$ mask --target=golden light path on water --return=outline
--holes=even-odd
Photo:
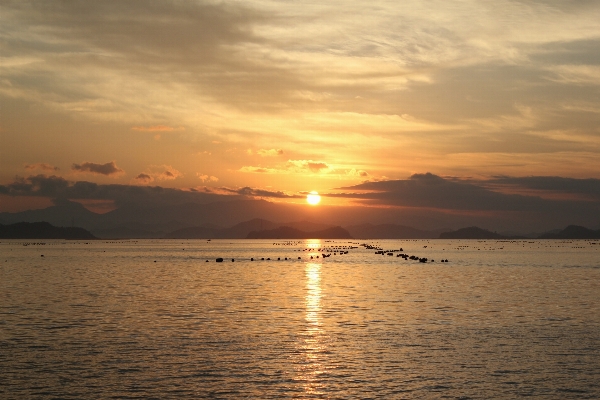
[[[305,391],[307,395],[316,395],[323,394],[322,390],[323,384],[320,377],[325,371],[322,356],[326,349],[323,334],[321,315],[322,308],[321,303],[322,298],[321,279],[321,272],[322,264],[318,262],[308,262],[305,267],[306,286],[305,305],[305,315],[306,327],[303,334],[302,351],[304,358],[299,371],[299,377],[305,384]],[[312,251],[314,259],[320,254],[316,251],[322,246],[319,240],[310,240],[307,245]]]

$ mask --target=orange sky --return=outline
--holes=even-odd
[[[68,181],[187,189],[238,190],[244,187],[295,196],[314,190],[331,194],[366,181],[407,180],[414,174],[430,173],[449,179],[480,182],[498,177],[557,177],[580,180],[600,178],[600,38],[600,4],[593,2],[450,1],[414,1],[326,2],[232,1],[218,2],[6,2],[0,5],[1,46],[0,73],[0,185],[15,183],[15,177],[56,176]],[[15,202],[0,195],[0,211],[15,211]],[[20,207],[39,207],[42,202],[21,200]]]

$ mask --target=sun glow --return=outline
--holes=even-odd
[[[306,200],[307,202],[312,205],[316,205],[321,201],[321,197],[316,191],[312,191],[307,195]]]

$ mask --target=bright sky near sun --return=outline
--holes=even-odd
[[[182,188],[207,188],[216,192],[244,188],[305,197],[309,190],[325,192],[370,181],[401,179],[426,172],[459,179],[487,179],[493,177],[556,176],[570,178],[598,178],[600,169],[600,2],[591,1],[369,1],[261,1],[137,1],[91,2],[4,1],[0,2],[0,184],[39,174],[95,183]]]

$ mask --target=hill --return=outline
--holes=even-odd
[[[514,237],[504,236],[481,228],[473,226],[473,227],[462,228],[455,231],[445,232],[441,233],[439,236],[440,239],[514,239],[518,237]]]
[[[275,229],[259,231],[253,231],[248,234],[247,238],[250,239],[353,239],[349,232],[341,227],[334,227],[319,231],[309,232],[302,231],[291,227],[283,226]]]
[[[47,222],[37,222],[31,223],[25,222],[15,223],[16,224],[4,225],[0,224],[0,238],[5,239],[64,239],[77,240],[98,239],[88,231],[82,228],[74,227],[56,227]]]
[[[428,231],[401,225],[391,224],[383,224],[377,225],[366,223],[366,224],[347,226],[346,228],[353,237],[359,239],[431,239],[439,237],[440,232]]]
[[[574,225],[570,225],[565,228],[557,233],[545,233],[538,238],[542,239],[600,239],[600,230],[593,230],[580,226]]]

